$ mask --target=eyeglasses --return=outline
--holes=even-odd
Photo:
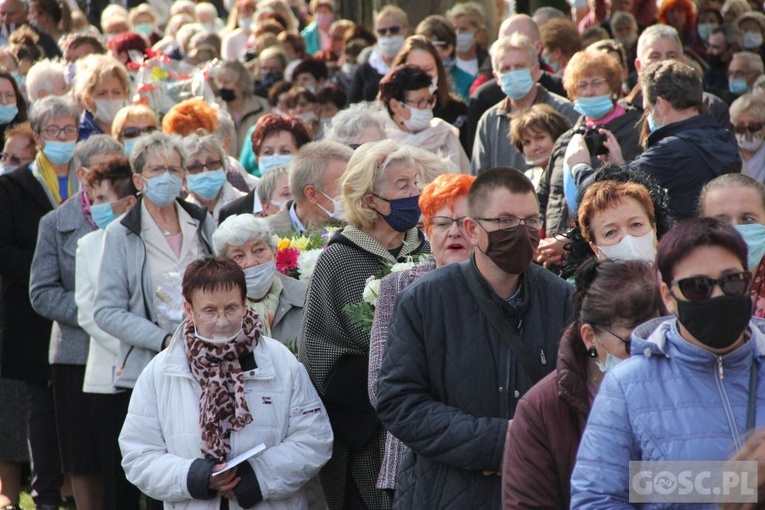
[[[495,223],[498,230],[509,230],[518,226],[522,223],[528,227],[537,230],[541,228],[543,223],[543,216],[534,216],[526,218],[519,218],[512,216],[502,216],[504,217],[490,218],[475,217],[475,220]]]
[[[707,299],[711,296],[716,286],[719,286],[723,293],[728,296],[742,296],[748,292],[753,273],[746,271],[742,272],[727,274],[715,279],[703,276],[696,276],[672,281],[670,285],[676,285],[680,290],[683,296],[690,301],[695,301]]]
[[[742,70],[736,70],[734,71],[730,71],[728,74],[729,79],[736,79],[745,78],[753,73],[753,71],[749,70],[748,71]]]
[[[42,129],[43,133],[50,138],[58,138],[62,132],[67,137],[77,136],[78,130],[78,126],[67,126],[62,128],[57,126],[48,126]]]
[[[215,160],[213,161],[208,161],[204,163],[196,163],[187,165],[186,169],[187,169],[189,173],[194,174],[200,173],[204,169],[212,171],[216,171],[222,167],[222,160]]]
[[[381,36],[385,36],[389,34],[390,32],[390,35],[396,35],[401,31],[401,27],[396,25],[393,26],[385,28],[379,28],[377,29],[377,33]]]
[[[735,133],[740,134],[745,134],[748,132],[753,134],[758,132],[762,130],[762,129],[765,124],[761,123],[757,123],[753,124],[736,126],[734,128]]]
[[[153,126],[148,126],[143,128],[135,127],[128,127],[123,130],[120,135],[124,139],[130,139],[135,138],[143,134],[152,132],[157,131],[157,128]]]
[[[605,79],[595,79],[588,82],[580,82],[575,85],[577,93],[584,93],[587,89],[591,89],[595,90],[600,89],[609,82]]]
[[[4,163],[8,163],[12,166],[18,166],[29,163],[34,159],[33,157],[27,158],[22,158],[3,152],[0,156],[0,161]]]
[[[143,174],[146,175],[157,176],[162,174],[168,172],[172,175],[180,177],[184,176],[184,169],[179,166],[155,165],[149,165],[144,168]]]
[[[458,228],[462,229],[463,221],[465,216],[454,218],[443,216],[435,216],[430,219],[430,225],[434,230],[443,232],[447,231],[451,229],[452,224],[456,223]]]
[[[432,107],[436,101],[436,96],[432,96],[428,99],[422,99],[417,101],[408,99],[403,99],[402,102],[408,105],[411,105],[418,109],[424,109]]]
[[[223,312],[223,316],[230,321],[239,320],[244,316],[245,310],[244,306],[231,306],[224,309],[215,309],[207,308],[198,312],[194,312],[201,318],[208,321],[216,320],[221,316],[221,312]]]
[[[631,342],[629,337],[625,338],[615,333],[608,328],[604,326],[600,325],[599,327],[611,335],[619,340],[624,344],[625,344],[626,352],[630,354],[630,348]]]

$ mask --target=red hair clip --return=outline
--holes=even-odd
[[[376,165],[376,169],[380,169],[383,166],[387,159],[387,155],[385,155],[379,159]]]

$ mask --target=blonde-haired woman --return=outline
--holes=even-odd
[[[486,66],[490,67],[490,61],[487,49],[489,38],[486,23],[486,15],[483,6],[475,2],[458,3],[445,14],[448,19],[454,27],[456,35],[455,58],[455,66],[459,73],[471,77],[475,80],[480,72],[486,70]]]
[[[360,302],[367,278],[382,275],[386,267],[429,251],[429,245],[416,226],[420,217],[418,202],[424,161],[431,156],[421,149],[399,145],[391,139],[364,144],[355,151],[341,179],[343,208],[349,225],[334,235],[317,261],[305,304],[299,358],[307,368],[333,422],[335,437],[333,458],[319,475],[329,508],[389,508],[389,494],[375,487],[381,464],[385,433],[369,401],[366,382],[369,358],[369,332],[355,324],[343,309],[348,305]]]
[[[112,56],[93,54],[79,59],[76,63],[76,70],[73,91],[75,97],[84,109],[80,121],[80,140],[85,140],[95,134],[112,134],[112,123],[118,111],[127,104],[130,90],[130,81],[126,67]]]
[[[124,146],[126,156],[130,157],[134,145],[149,134],[160,129],[159,122],[157,114],[147,105],[139,104],[124,107],[118,111],[112,123],[111,135]]]

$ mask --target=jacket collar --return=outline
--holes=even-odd
[[[484,277],[478,269],[475,259],[475,253],[472,253],[470,260],[469,268],[475,272],[481,284],[487,292],[502,308],[510,316],[518,318],[523,316],[529,306],[531,289],[529,283],[531,279],[529,276],[532,270],[533,264],[528,267],[520,276],[519,281],[521,307],[516,309],[510,306],[504,297],[496,294],[488,281]]]
[[[80,190],[79,192],[68,199],[57,209],[56,218],[56,227],[59,232],[69,232],[78,230],[87,225],[91,231],[93,229],[88,222],[82,209],[80,194],[84,193],[84,190]]]
[[[297,280],[277,272],[277,277],[281,280],[283,287],[280,296],[280,300],[283,300],[284,304],[288,304],[292,307],[304,308],[307,287],[302,286]]]
[[[686,132],[692,129],[705,128],[718,128],[714,118],[708,115],[699,114],[690,118],[660,127],[648,136],[647,146],[649,147],[668,137],[677,135],[681,133]]]
[[[120,223],[133,233],[137,235],[141,234],[141,204],[144,196],[139,195],[136,204],[123,218]],[[207,218],[207,213],[206,209],[191,204],[181,199],[176,199],[176,203],[196,221],[200,227]]]
[[[402,248],[397,259],[387,250],[373,237],[352,225],[348,225],[342,231],[338,231],[330,240],[328,245],[336,243],[350,245],[367,252],[383,260],[388,263],[393,264],[404,258],[413,254],[418,254],[425,250],[429,251],[429,246],[420,232],[416,227],[408,230],[405,234]]]
[[[578,326],[575,321],[567,328],[562,337],[559,346],[557,364],[557,384],[559,397],[582,416],[588,416],[590,409],[589,395],[587,388],[587,355],[581,338],[578,332]]]
[[[15,182],[24,189],[46,210],[52,210],[53,206],[47,194],[43,188],[41,183],[35,178],[29,166],[28,165],[6,174],[7,178]]]
[[[546,103],[549,96],[549,92],[537,82],[534,86],[537,89],[537,93],[532,104]],[[508,116],[512,116],[514,114],[511,110],[511,99],[508,97],[504,97],[506,98],[499,103],[498,112],[504,114]]]

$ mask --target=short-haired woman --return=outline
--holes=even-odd
[[[714,218],[693,218],[680,223],[660,241],[655,264],[661,275],[661,294],[665,307],[672,316],[653,319],[632,332],[631,357],[607,372],[594,401],[580,445],[571,481],[571,508],[586,509],[628,504],[631,461],[724,461],[742,447],[748,431],[765,424],[765,415],[759,411],[765,408],[765,365],[759,361],[765,354],[765,335],[762,324],[751,320],[752,303],[749,295],[752,276],[747,269],[747,246],[732,226]]]
[[[118,111],[112,123],[112,127],[111,136],[124,145],[124,152],[129,158],[136,143],[144,138],[150,133],[157,131],[160,127],[157,115],[148,105],[140,104],[126,106]]]
[[[93,134],[112,134],[111,125],[118,111],[127,104],[130,90],[130,80],[125,66],[113,57],[105,55],[97,55],[93,54],[82,58],[77,61],[73,91],[74,96],[84,108],[80,122],[80,139],[84,140]]]
[[[568,508],[570,503],[570,479],[584,427],[594,398],[605,375],[630,355],[630,336],[634,328],[647,320],[661,315],[664,311],[657,280],[651,265],[638,261],[600,261],[590,260],[583,265],[577,275],[577,290],[574,297],[575,322],[566,329],[560,341],[556,369],[527,392],[518,402],[509,439],[505,445],[503,461],[503,508]]]
[[[293,198],[289,186],[289,166],[280,166],[269,172],[261,179],[257,189],[257,193],[263,209],[262,214],[263,217],[271,216],[277,213]]]
[[[734,128],[739,150],[744,163],[742,173],[751,177],[761,183],[765,183],[765,146],[762,142],[765,138],[765,99],[756,94],[744,94],[733,101],[730,107],[731,122]]]
[[[269,105],[267,99],[254,95],[253,78],[244,65],[237,61],[227,61],[222,64],[220,69],[216,74],[215,79],[218,93],[223,103],[223,109],[229,112],[234,120],[236,131],[230,145],[228,153],[236,157],[241,151],[243,146],[248,139],[246,135],[250,128],[265,114],[269,111]]]
[[[457,171],[468,174],[470,170],[470,162],[459,140],[459,130],[441,119],[434,118],[433,110],[436,100],[431,76],[419,66],[409,64],[396,67],[380,81],[380,90],[378,98],[386,108],[390,117],[386,125],[386,133],[388,137],[400,143],[426,149],[432,152],[441,153],[449,158]]]
[[[241,268],[227,257],[197,259],[185,270],[182,289],[186,317],[175,333],[169,346],[149,364],[138,379],[119,440],[127,478],[150,496],[171,505],[203,509],[240,508],[307,508],[309,503],[307,483],[331,457],[333,435],[327,414],[304,368],[287,348],[264,334],[262,320],[246,303],[246,278]],[[227,465],[228,461],[262,444],[266,449],[236,465]]]
[[[347,145],[354,149],[366,142],[377,141],[387,138],[385,131],[385,126],[388,116],[382,106],[376,102],[361,102],[352,105],[336,114],[333,118],[329,129],[326,133],[324,139]]]
[[[384,444],[384,429],[377,418],[366,391],[369,357],[369,333],[354,323],[344,309],[348,305],[360,302],[367,277],[381,273],[385,267],[429,251],[429,245],[416,227],[420,217],[419,198],[420,153],[424,151],[386,140],[362,145],[354,153],[341,179],[343,207],[349,225],[335,235],[319,258],[310,283],[305,305],[299,357],[306,367],[332,418],[336,438],[332,461],[320,474],[320,481],[330,508],[341,508],[346,504],[363,502],[369,508],[383,508],[389,505],[389,494],[376,488]]]

